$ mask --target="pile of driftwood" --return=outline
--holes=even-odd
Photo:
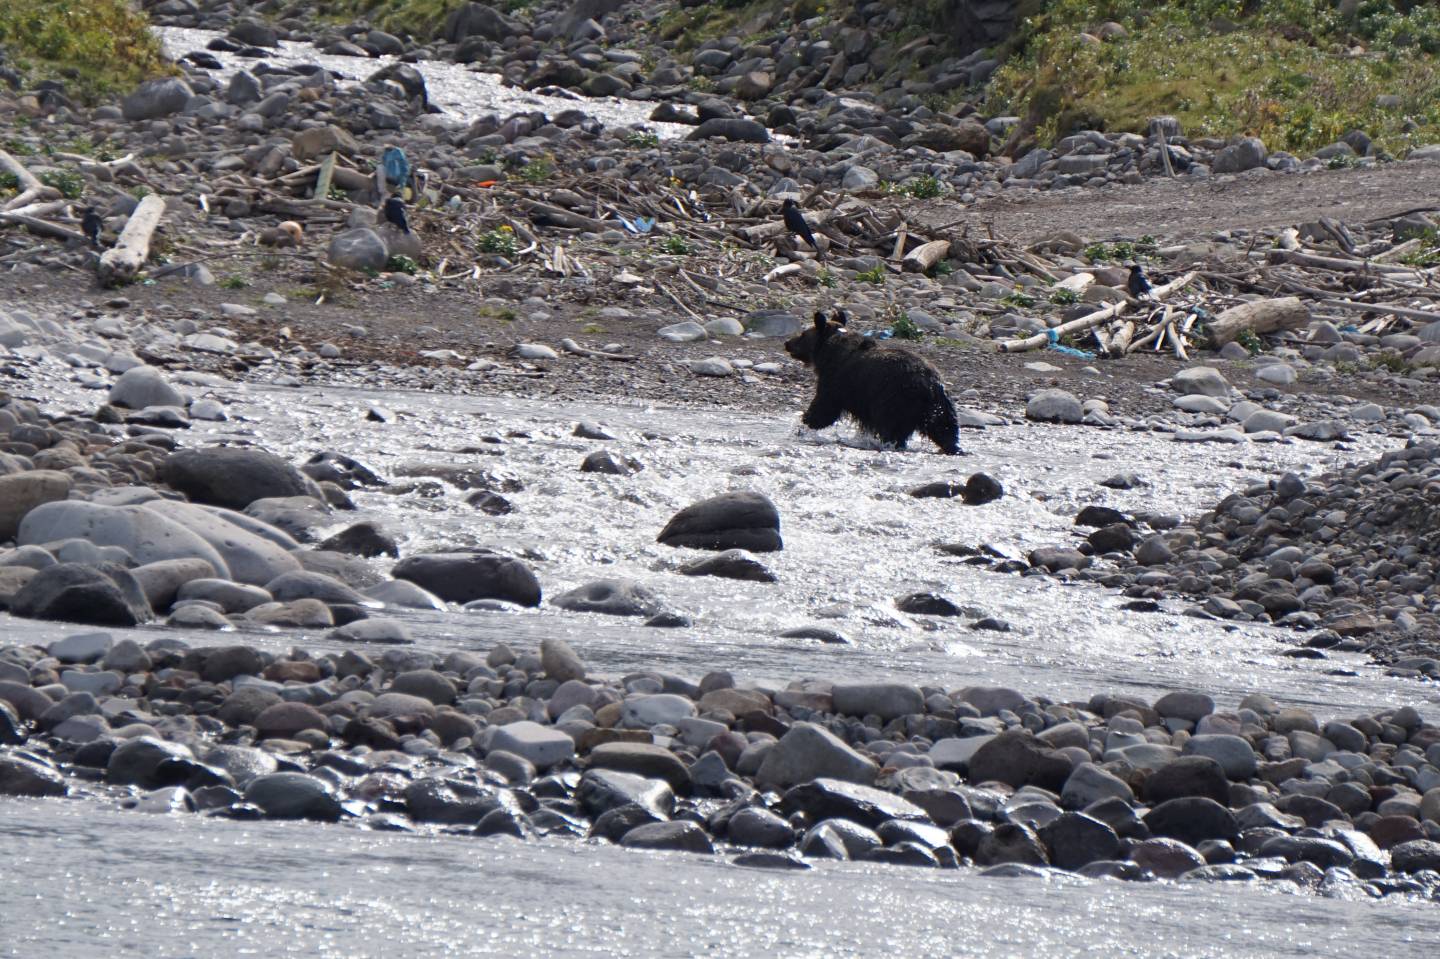
[[[924,225],[906,217],[932,211],[890,195],[796,194],[820,248],[813,251],[789,231],[779,215],[780,197],[757,197],[721,187],[699,192],[665,176],[637,179],[549,170],[544,175],[478,183],[441,181],[422,170],[415,173],[410,211],[434,283],[468,282],[493,274],[535,272],[551,277],[581,277],[638,295],[661,294],[686,316],[702,321],[699,310],[748,313],[756,304],[739,302],[737,280],[769,285],[788,278],[815,286],[827,266],[895,275],[965,271],[969,290],[994,281],[1014,297],[970,296],[966,308],[979,315],[1019,311],[1043,316],[1047,330],[997,344],[1002,353],[1058,346],[1113,357],[1148,349],[1185,359],[1196,346],[1215,348],[1248,334],[1284,336],[1320,318],[1376,337],[1440,319],[1440,293],[1430,261],[1440,262],[1434,232],[1396,240],[1391,223],[1417,210],[1349,226],[1328,219],[1219,246],[1198,259],[1190,246],[1151,249],[1143,259],[1155,285],[1142,299],[1127,295],[1113,268],[1095,267],[1084,259],[1084,241],[1070,234],[1024,248],[962,213],[952,222]],[[383,169],[365,169],[336,152],[294,171],[235,171],[210,180],[210,193],[187,198],[199,218],[238,204],[250,212],[298,221],[312,240],[353,220],[353,209],[387,195]],[[22,226],[34,234],[81,245],[76,208],[11,155],[0,150],[0,170],[14,178],[17,194],[0,206],[0,222]],[[114,246],[95,260],[102,286],[129,282],[143,268],[167,204],[152,192],[135,208]],[[189,231],[174,251],[201,260],[248,255],[269,230],[239,236]],[[57,153],[95,181],[154,186],[132,156],[105,162]],[[581,236],[618,233],[644,241],[639,259],[607,242],[585,242]],[[319,260],[318,252],[288,254]]]

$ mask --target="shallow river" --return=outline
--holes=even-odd
[[[250,440],[299,460],[326,448],[353,455],[389,479],[421,463],[476,465],[520,481],[512,515],[491,518],[464,504],[464,492],[442,485],[435,496],[356,492],[360,510],[400,531],[403,553],[484,544],[527,555],[549,595],[597,577],[633,577],[694,618],[694,628],[657,631],[630,621],[560,612],[403,614],[424,649],[487,649],[500,640],[530,648],[546,635],[564,636],[601,675],[651,667],[692,677],[727,668],[743,683],[892,676],[947,688],[996,683],[1063,700],[1114,690],[1153,696],[1172,688],[1205,689],[1227,705],[1256,690],[1330,717],[1408,703],[1437,718],[1436,687],[1389,677],[1358,658],[1300,661],[1279,655],[1296,637],[1271,628],[1226,626],[1179,616],[1180,603],[1154,614],[1123,613],[1119,597],[1103,590],[977,570],[935,550],[936,542],[988,543],[1014,553],[1072,541],[1071,517],[1087,502],[1191,515],[1249,481],[1292,469],[1307,475],[1380,452],[1383,441],[1363,439],[1348,453],[1317,445],[1188,445],[1159,435],[1014,425],[961,436],[970,457],[952,461],[919,444],[904,454],[871,449],[853,436],[799,436],[794,409],[766,416],[624,404],[577,409],[540,401],[341,389],[290,390],[238,385],[212,391],[230,404],[231,422],[195,425],[180,441]],[[1431,956],[1440,937],[1440,909],[1400,900],[1353,903],[1236,887],[982,878],[973,873],[825,863],[804,874],[757,873],[704,857],[639,853],[569,842],[375,834],[333,825],[234,822],[118,811],[96,800],[0,803],[0,956],[61,958],[246,956],[621,955],[1105,957]],[[675,510],[724,489],[760,489],[780,507],[785,551],[763,557],[781,579],[773,586],[676,575],[684,556],[653,541]],[[460,115],[525,107],[476,90],[485,76],[423,63],[435,100]],[[927,589],[1013,624],[1005,634],[896,613],[894,597]],[[978,470],[999,478],[1008,495],[984,507],[905,495],[909,487]],[[645,470],[625,478],[579,473],[582,456],[602,446],[640,459]],[[57,365],[51,381],[28,384],[56,409],[95,407],[98,397],[69,383]],[[74,630],[0,616],[0,643],[44,643]],[[242,639],[272,648],[331,648],[320,633],[245,633]],[[819,622],[850,638],[845,646],[777,638],[782,629]],[[579,419],[601,422],[618,438],[607,443],[573,437]],[[1128,469],[1151,485],[1119,493],[1095,484]],[[205,38],[164,31],[173,51],[202,47]],[[376,64],[337,57],[351,76],[367,76]],[[372,401],[395,411],[392,423],[365,419]],[[236,635],[184,634],[192,643],[234,643]],[[175,631],[137,630],[140,642]]]
[[[612,618],[555,611],[407,615],[423,647],[444,650],[565,636],[599,673],[655,667],[695,677],[712,668],[731,668],[743,682],[892,675],[947,687],[996,682],[1063,699],[1105,690],[1207,689],[1228,703],[1255,689],[1332,715],[1411,701],[1435,716],[1434,688],[1385,676],[1359,660],[1314,662],[1280,658],[1287,634],[1257,627],[1234,630],[1172,614],[1121,613],[1118,597],[1098,589],[978,571],[935,552],[934,541],[988,542],[1013,550],[1066,541],[1077,506],[1090,501],[1191,512],[1249,477],[1286,468],[1320,470],[1338,455],[1324,446],[1195,447],[1152,435],[1013,425],[961,437],[971,456],[955,461],[920,448],[904,454],[866,448],[855,436],[798,436],[793,410],[772,417],[622,404],[579,411],[540,401],[333,389],[291,390],[236,386],[215,391],[231,403],[231,423],[199,424],[181,440],[249,439],[298,458],[328,447],[352,454],[387,477],[421,462],[474,463],[523,481],[511,516],[478,514],[451,488],[432,498],[359,492],[360,507],[402,531],[404,553],[454,544],[488,544],[529,553],[549,594],[597,576],[633,576],[697,618],[695,628],[663,631]],[[757,873],[706,858],[645,854],[567,842],[379,835],[344,827],[147,816],[85,801],[5,803],[0,820],[0,851],[8,867],[0,892],[0,955],[57,957],[275,955],[390,957],[433,954],[870,956],[887,949],[919,956],[1350,956],[1374,948],[1392,956],[1420,955],[1440,937],[1440,909],[1410,902],[1352,903],[1234,888],[981,878],[969,869],[951,873],[830,864],[804,874]],[[652,541],[669,514],[692,500],[729,487],[760,488],[780,506],[786,549],[764,557],[781,578],[774,586],[682,577],[670,571],[682,556]],[[929,588],[1014,623],[1007,635],[922,623],[893,611],[892,597]],[[908,497],[909,486],[979,469],[999,477],[1008,495],[984,507]],[[604,446],[636,456],[646,469],[626,479],[578,472],[583,453]],[[779,628],[815,621],[824,607],[840,607],[825,622],[852,638],[845,647],[776,638]],[[3,642],[42,642],[69,632],[64,626],[0,618]],[[318,634],[246,634],[245,639],[273,647],[327,647]],[[1119,469],[1136,469],[1152,486],[1119,494],[1094,485]],[[606,443],[571,436],[579,416],[605,424],[619,439]],[[57,384],[52,408],[94,407],[95,395]],[[397,414],[390,424],[365,420],[371,401]],[[234,642],[235,636],[191,635],[193,642]],[[504,456],[455,452],[494,445]],[[1326,675],[1341,664],[1356,675]]]

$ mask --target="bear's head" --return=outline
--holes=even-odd
[[[784,347],[789,355],[803,363],[811,364],[828,341],[838,334],[844,333],[848,317],[844,310],[836,310],[831,318],[827,318],[823,312],[817,311],[814,315],[814,326],[785,342]]]

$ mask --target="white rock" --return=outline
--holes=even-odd
[[[514,349],[514,355],[522,359],[541,360],[553,360],[559,358],[559,354],[552,348],[543,344],[523,343],[517,345]]]
[[[194,401],[189,412],[193,419],[216,422],[228,421],[228,416],[223,405],[218,400],[208,398]]]
[[[488,733],[488,749],[507,751],[523,757],[540,769],[547,769],[570,758],[575,752],[575,743],[568,735],[557,729],[526,720],[490,728],[494,731]]]
[[[722,317],[710,321],[704,324],[704,330],[711,336],[716,337],[729,336],[733,337],[742,335],[744,331],[743,324],[731,317]]]
[[[647,728],[660,724],[675,725],[682,719],[696,716],[696,705],[689,699],[679,694],[663,694],[633,695],[626,698],[622,707],[622,725],[631,728]]]
[[[672,342],[692,342],[704,340],[708,337],[705,328],[695,321],[685,321],[661,328],[657,335],[662,339]]]
[[[220,554],[231,579],[243,583],[262,586],[284,573],[302,569],[298,560],[276,542],[273,536],[263,538],[254,532],[253,527],[258,521],[232,511],[163,499],[148,501],[142,508],[171,520],[202,538]]]
[[[1294,383],[1297,377],[1295,369],[1288,364],[1282,363],[1276,363],[1257,370],[1255,374],[1256,378],[1277,385],[1288,385]]]
[[[714,377],[727,377],[733,375],[735,371],[734,367],[726,360],[720,357],[710,357],[690,362],[690,368],[696,375]]]
[[[1228,411],[1230,404],[1224,400],[1214,396],[1199,394],[1178,397],[1171,402],[1177,408],[1188,412],[1208,414],[1222,414]]]

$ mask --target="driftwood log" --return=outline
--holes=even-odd
[[[1088,329],[1120,315],[1131,305],[1128,301],[1120,301],[1097,311],[1024,339],[1004,341],[1000,344],[999,351],[1003,353],[1023,352],[1043,347],[1052,340],[1079,331]],[[1194,281],[1198,274],[1193,270],[1169,283],[1153,288],[1152,295],[1155,300],[1159,300]]]
[[[902,268],[908,272],[924,272],[929,270],[948,255],[951,243],[947,240],[935,240],[920,245],[905,255],[902,261]]]
[[[133,281],[148,258],[151,240],[165,210],[165,200],[158,195],[150,194],[143,198],[129,218],[114,247],[102,255],[97,266],[97,277],[102,287],[112,287]]]
[[[1217,348],[1233,340],[1241,333],[1247,330],[1258,334],[1295,329],[1309,323],[1310,311],[1298,297],[1291,296],[1275,299],[1259,300],[1240,304],[1224,311],[1207,324],[1211,344]]]
[[[16,178],[19,191],[17,195],[4,203],[0,210],[13,211],[22,209],[35,202],[59,196],[58,191],[42,183],[22,164],[6,151],[0,149],[0,171],[8,173]]]

